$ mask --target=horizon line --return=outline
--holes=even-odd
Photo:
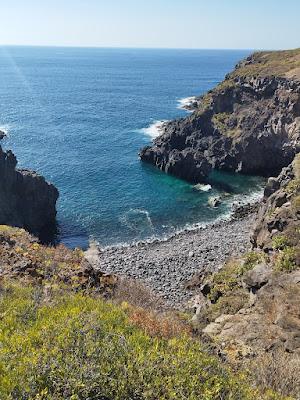
[[[122,49],[127,50],[125,49],[142,50],[200,50],[223,51],[275,51],[286,50],[284,49],[275,49],[253,48],[224,48],[210,47],[212,48],[206,47],[162,47],[148,46],[144,47],[138,46],[123,46],[103,45],[99,46],[89,45],[62,45],[40,44],[0,44],[0,47],[31,47],[40,48],[44,47],[51,48],[69,48],[92,49]]]

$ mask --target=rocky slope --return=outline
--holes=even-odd
[[[290,385],[293,394],[300,394],[300,226],[300,154],[298,154],[290,165],[284,168],[277,178],[270,178],[266,187],[263,201],[259,209],[251,238],[254,250],[245,254],[241,257],[230,258],[218,272],[207,278],[201,276],[192,280],[190,284],[198,286],[199,293],[194,300],[195,313],[193,320],[204,336],[211,340],[225,358],[249,366],[254,358],[258,374],[260,362],[264,362],[268,359],[268,370],[272,371],[275,386],[284,392],[284,384],[279,380],[291,376]]]
[[[3,151],[0,146],[0,224],[5,224],[18,227],[21,227],[38,236],[42,239],[46,237],[55,230],[56,220],[56,202],[58,198],[58,191],[55,186],[47,182],[43,177],[32,171],[28,170],[16,169],[17,161],[15,155],[10,151]]]
[[[274,248],[274,242],[277,247],[289,242],[299,247],[300,235],[300,154],[298,154],[290,165],[282,170],[280,174],[277,178],[270,178],[266,186],[263,202],[259,210],[254,231],[251,239],[254,246],[263,249],[267,251]]]
[[[292,161],[300,146],[300,49],[291,51],[255,53],[240,63],[233,72],[228,75],[224,81],[213,90],[193,102],[194,111],[189,117],[164,124],[163,133],[149,146],[141,150],[140,155],[141,160],[153,164],[162,170],[194,183],[205,180],[212,168],[222,170],[267,176],[275,175]]]

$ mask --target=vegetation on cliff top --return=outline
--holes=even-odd
[[[35,286],[22,287],[17,284],[2,284],[0,302],[0,398],[4,400],[9,399],[70,399],[74,400],[85,399],[111,400],[140,399],[246,399],[260,398],[271,399],[278,398],[269,393],[263,395],[251,388],[242,374],[234,374],[214,357],[205,352],[199,342],[188,335],[184,329],[166,335],[165,324],[149,324],[149,318],[136,319],[136,312],[127,305],[116,306],[99,298],[78,293],[66,292],[60,288]]]
[[[250,77],[248,76],[259,77],[274,76],[300,79],[300,48],[292,50],[276,51],[268,51],[256,52],[238,65],[238,68],[233,71],[229,76],[230,78],[241,77]]]

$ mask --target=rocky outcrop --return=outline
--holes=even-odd
[[[283,55],[291,63],[283,63],[281,52],[259,53],[255,54],[239,64],[233,72],[218,86],[210,92],[196,100],[194,112],[189,117],[164,124],[162,134],[154,140],[153,144],[141,150],[140,155],[141,160],[153,164],[162,170],[194,183],[205,180],[211,169],[240,172],[246,174],[255,174],[265,176],[275,175],[291,162],[300,148],[300,74],[292,73],[300,63],[300,50]]]
[[[80,289],[87,290],[93,289],[102,294],[108,297],[112,295],[117,284],[118,280],[114,275],[106,274],[93,267],[84,256],[84,252],[78,249],[73,250],[69,249],[63,245],[53,246],[49,247],[39,243],[37,239],[23,229],[15,228],[1,224],[0,229],[0,252],[1,256],[0,273],[0,282],[3,280],[18,279],[22,282],[37,284],[46,289],[50,289],[52,285],[63,285],[77,291]]]
[[[219,343],[226,357],[236,357],[240,359],[254,356],[264,352],[284,350],[290,353],[300,354],[300,320],[299,316],[300,298],[300,271],[295,271],[290,274],[276,275],[272,276],[269,270],[268,278],[264,277],[259,283],[263,283],[254,299],[249,298],[249,302],[244,305],[238,312],[229,314],[222,314],[204,328],[203,333]],[[255,287],[257,287],[257,282],[255,282]]]
[[[48,239],[55,230],[56,224],[56,203],[59,194],[55,186],[47,182],[43,177],[32,171],[21,169],[16,169],[17,161],[15,155],[10,151],[3,151],[0,146],[0,224],[21,227],[36,235],[42,239]]]
[[[300,155],[297,155],[294,161],[288,167],[284,168],[277,178],[269,178],[264,193],[264,199],[259,209],[253,233],[251,239],[254,247],[258,247],[266,251],[271,250],[275,247],[279,248],[287,244],[298,246],[300,239]]]

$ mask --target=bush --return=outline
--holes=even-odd
[[[212,302],[216,302],[221,296],[228,294],[232,295],[232,292],[241,287],[241,277],[248,271],[254,268],[254,266],[261,262],[265,260],[265,255],[261,252],[257,252],[254,251],[246,253],[241,259],[232,260],[226,263],[217,273],[213,275],[212,280],[211,287],[211,291],[208,297]]]
[[[205,353],[200,343],[181,331],[168,332],[168,338],[164,337],[160,329],[157,337],[155,330],[151,336],[142,326],[142,318],[138,324],[131,322],[126,309],[81,293],[66,292],[58,288],[35,288],[8,284],[1,287],[0,308],[0,400],[79,400],[173,399],[208,400],[265,398],[248,386],[243,375],[234,375],[215,358]]]
[[[298,256],[297,253],[297,249],[293,247],[285,247],[278,255],[276,260],[275,267],[276,270],[286,272],[290,272],[296,270],[298,266],[297,265],[297,260]]]
[[[272,240],[272,245],[275,250],[282,250],[288,246],[289,244],[289,240],[287,236],[283,235],[276,235]]]

